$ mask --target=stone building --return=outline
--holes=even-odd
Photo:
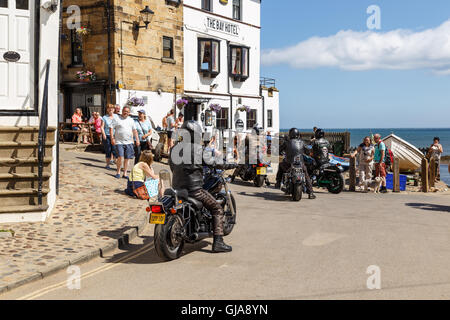
[[[61,28],[62,39],[61,44],[61,91],[63,95],[63,109],[60,113],[60,122],[70,118],[75,108],[81,107],[84,115],[89,116],[94,110],[103,114],[107,103],[117,104],[124,106],[129,98],[136,97],[144,99],[146,109],[157,125],[161,125],[162,118],[173,106],[177,96],[183,93],[183,8],[177,0],[63,0],[64,10]],[[77,78],[77,71],[93,72],[95,76],[83,81]]]

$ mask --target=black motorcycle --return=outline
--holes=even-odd
[[[213,216],[199,201],[193,198],[189,197],[187,190],[176,190],[169,188],[165,192],[163,197],[159,203],[150,204],[146,211],[150,212],[150,223],[155,224],[154,237],[154,243],[157,254],[163,259],[167,261],[176,259],[180,257],[185,243],[195,243],[213,236]],[[211,193],[223,207],[224,211],[224,236],[229,235],[232,231],[236,222],[236,202],[231,192],[228,187],[228,179],[224,177],[224,171],[212,168],[210,168],[210,171],[206,172],[204,189]]]
[[[260,161],[258,164],[243,164],[239,165],[237,169],[235,169],[239,171],[239,177],[244,181],[252,181],[256,187],[262,187],[265,181],[267,186],[271,186],[268,177],[268,173],[270,173],[272,169],[271,167],[271,163],[269,162]],[[232,177],[232,182],[234,180]]]
[[[292,201],[301,201],[303,192],[306,192],[306,181],[305,174],[303,169],[301,156],[296,156],[289,170],[283,174],[282,182],[281,186],[281,190],[287,194],[292,196]]]
[[[330,193],[337,194],[341,193],[343,190],[345,185],[345,181],[343,176],[344,168],[338,164],[334,164],[328,163],[321,165],[317,164],[314,158],[304,155],[304,159],[307,170],[310,177],[314,186],[322,188],[326,188]]]

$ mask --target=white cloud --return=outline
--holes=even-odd
[[[340,31],[336,34],[328,37],[313,37],[294,46],[285,48],[264,50],[262,54],[262,63],[267,66],[281,64],[287,64],[295,68],[302,69],[324,67],[336,67],[345,70],[359,71],[379,69],[406,70],[425,68],[439,74],[450,74],[450,19],[438,27],[417,32],[399,29],[384,33],[369,31],[365,32],[347,31]]]

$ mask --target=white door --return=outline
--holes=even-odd
[[[32,109],[31,89],[32,79],[32,75],[30,61],[32,47],[31,45],[30,12],[34,4],[34,0],[0,0],[0,110],[27,110]],[[14,61],[17,57],[19,61]]]

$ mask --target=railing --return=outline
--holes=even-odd
[[[276,87],[276,80],[272,78],[261,77],[260,80],[260,86],[263,86],[267,88],[274,87]]]
[[[38,205],[41,206],[43,201],[43,193],[42,189],[43,183],[43,172],[45,153],[46,138],[47,134],[48,120],[48,82],[50,66],[50,60],[47,60],[45,68],[46,70],[43,98],[40,119],[38,138]]]

